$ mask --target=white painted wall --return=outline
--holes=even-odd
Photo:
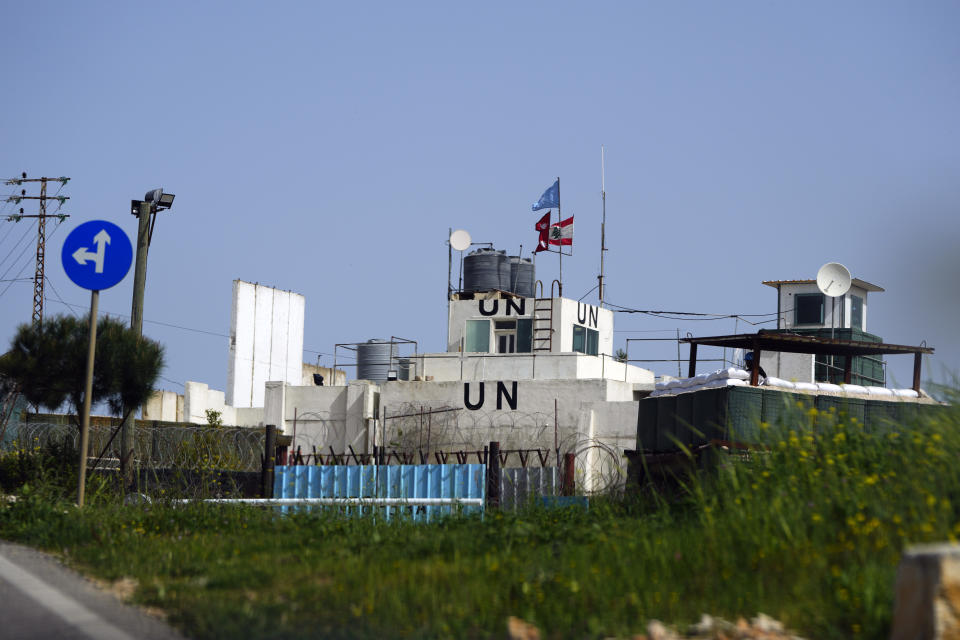
[[[559,352],[573,352],[573,329],[574,325],[584,326],[590,329],[598,331],[598,353],[613,356],[613,339],[614,315],[612,311],[582,302],[564,298],[554,299],[555,308],[559,305],[559,318],[555,311],[554,324],[554,329],[560,328]]]
[[[175,422],[183,422],[183,396],[171,391],[163,391],[157,390],[152,393],[143,407],[142,412],[144,420],[153,420]]]
[[[293,386],[278,382],[267,382],[263,424],[274,424],[294,438],[294,447],[305,453],[334,451],[341,454],[351,446],[356,453],[372,453],[373,446],[385,443],[389,449],[435,451],[480,450],[491,441],[499,441],[502,449],[537,449],[553,451],[557,443],[562,452],[576,451],[578,478],[583,488],[594,491],[609,480],[611,470],[624,470],[623,449],[635,449],[638,405],[633,399],[636,384],[608,379],[529,380],[489,378],[465,381],[391,381],[378,384],[361,381],[333,387]],[[429,415],[430,409],[454,409]],[[421,421],[421,407],[429,417]]]
[[[494,379],[543,380],[570,380],[595,378],[624,381],[653,388],[654,376],[652,371],[635,366],[618,362],[608,356],[591,356],[575,353],[554,354],[538,352],[527,354],[475,354],[471,353],[419,354],[411,357],[411,377],[419,376],[421,380],[448,381]]]
[[[553,298],[552,326],[555,333],[550,353],[572,353],[573,341],[573,325],[578,324],[598,331],[598,353],[613,356],[613,333],[614,315],[612,311],[566,298]],[[495,298],[484,300],[451,300],[447,352],[459,352],[467,320],[503,320],[534,317],[536,298],[502,299]],[[491,353],[496,349],[491,322],[490,337]]]
[[[766,351],[761,353],[760,363],[767,375],[795,382],[814,382],[815,368],[815,356],[811,354],[772,352]]]
[[[863,330],[867,332],[867,290],[853,284],[848,293],[841,297],[833,298],[825,296],[824,305],[824,323],[820,325],[795,325],[794,298],[795,294],[821,293],[815,282],[804,283],[781,284],[779,289],[780,307],[780,327],[784,329],[799,328],[829,328],[833,326],[837,328],[851,328],[851,296],[855,295],[863,299]],[[834,310],[836,321],[833,325]],[[835,301],[832,305],[831,300]]]
[[[305,301],[302,295],[236,279],[233,284],[233,306],[231,316],[231,331],[226,398],[227,404],[240,408],[264,406],[264,384],[269,380],[279,380],[298,385],[302,379],[302,362]]]
[[[228,426],[246,426],[251,427],[262,426],[264,410],[258,407],[248,408],[239,408],[225,404],[225,392],[209,388],[205,383],[188,381],[185,385],[185,392],[183,398],[183,421],[195,424],[207,424],[206,410],[220,411],[222,423]]]

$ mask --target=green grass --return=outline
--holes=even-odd
[[[915,542],[952,540],[960,530],[960,412],[953,408],[922,421],[867,433],[858,423],[835,413],[822,413],[795,406],[783,425],[760,425],[768,449],[750,456],[722,457],[714,471],[684,479],[680,495],[669,500],[649,492],[629,500],[591,502],[590,510],[535,510],[519,513],[489,512],[485,518],[453,518],[429,524],[305,514],[282,516],[263,509],[199,505],[180,508],[158,502],[143,506],[122,506],[104,496],[81,511],[28,487],[17,503],[0,508],[0,536],[58,552],[83,570],[108,580],[129,576],[138,580],[137,602],[166,609],[172,622],[193,637],[502,637],[510,614],[538,625],[547,637],[625,637],[641,632],[651,617],[680,625],[697,620],[702,612],[732,618],[766,612],[809,638],[887,637],[889,630],[895,569],[904,546]]]

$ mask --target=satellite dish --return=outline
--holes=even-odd
[[[455,230],[450,234],[449,242],[453,249],[460,251],[466,250],[471,244],[472,240],[470,234],[464,230]]]
[[[826,295],[832,297],[838,297],[843,295],[849,291],[851,284],[851,275],[848,269],[844,265],[834,262],[830,262],[822,266],[817,273],[817,285],[820,291]]]

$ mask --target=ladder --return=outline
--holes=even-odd
[[[548,352],[552,351],[552,344],[553,330],[552,326],[554,299],[552,298],[535,298],[534,308],[533,329],[533,352]]]

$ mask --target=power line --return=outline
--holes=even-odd
[[[185,387],[185,384],[158,374],[159,378],[166,381],[180,386],[181,387]]]
[[[231,335],[167,322],[145,319],[144,322],[212,336],[217,337],[230,338]],[[55,290],[57,297],[56,301],[72,309],[83,311],[86,307],[80,305],[67,302],[63,300]],[[116,313],[108,311],[101,311],[99,315],[112,316],[129,319],[129,314]],[[325,352],[304,348],[303,352],[321,355],[333,356],[332,353]]]
[[[6,261],[17,249],[29,235],[31,228],[27,227],[24,232],[24,233],[14,246],[0,262],[1,267]]]

